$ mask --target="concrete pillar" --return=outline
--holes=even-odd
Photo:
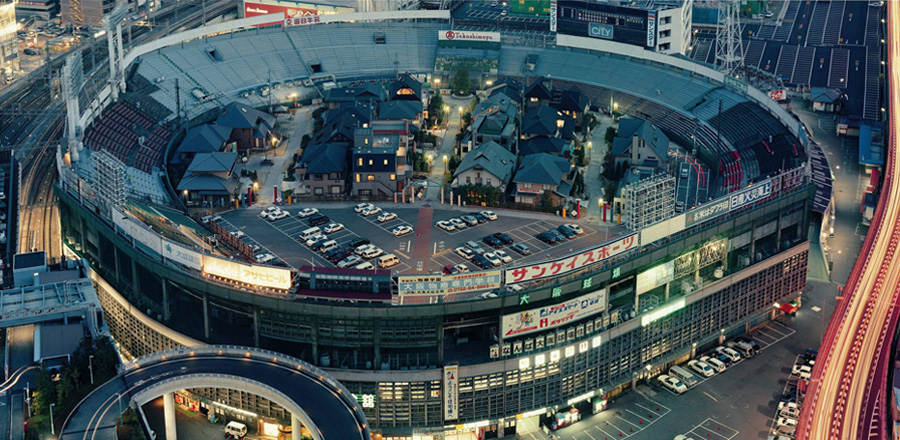
[[[781,231],[782,217],[782,213],[779,209],[777,220],[776,229],[776,251],[780,252],[782,247],[781,242]]]
[[[320,365],[319,353],[318,348],[318,327],[317,322],[314,318],[311,324],[312,353],[313,357],[313,365]]]
[[[376,370],[380,370],[381,364],[381,330],[382,328],[380,320],[376,319],[373,323],[373,333],[374,353],[373,368]]]
[[[301,440],[301,424],[300,419],[292,414],[291,418],[292,424],[292,431],[291,440]]]
[[[202,297],[202,304],[204,332],[204,337],[207,342],[210,337],[209,309],[208,300],[208,295],[204,293]]]
[[[162,289],[162,298],[163,320],[167,322],[169,321],[171,316],[170,303],[170,299],[168,291],[168,283],[166,279],[162,277],[161,281]]]
[[[754,264],[756,259],[755,252],[755,233],[756,227],[755,223],[751,226],[750,247],[750,260],[751,264]]]
[[[121,273],[118,247],[113,246],[114,259],[115,265],[115,272],[117,288],[121,288]]]
[[[260,344],[259,330],[260,320],[259,315],[260,313],[258,308],[254,307],[253,312],[253,328],[254,346],[259,348]]]
[[[165,429],[166,435],[165,440],[177,440],[176,422],[176,418],[174,402],[174,393],[171,392],[164,394],[164,411]]]
[[[670,293],[670,288],[671,282],[669,282],[665,284],[665,293],[664,302],[668,302]]]
[[[439,322],[437,325],[438,335],[438,365],[444,365],[444,335],[443,322]]]
[[[135,257],[131,257],[132,275],[132,294],[131,296],[132,300],[139,298],[141,289],[140,278],[139,279],[138,267],[135,261]]]

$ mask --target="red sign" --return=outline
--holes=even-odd
[[[780,90],[774,90],[769,92],[769,97],[774,100],[777,101],[782,101],[786,99],[787,98],[786,91],[787,90],[782,89]]]
[[[244,15],[246,18],[264,15],[279,13],[283,14],[284,19],[291,19],[297,17],[305,17],[318,15],[315,9],[296,8],[259,2],[244,2]],[[268,24],[275,24],[276,22],[271,23],[265,23]]]

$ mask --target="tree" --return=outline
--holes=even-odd
[[[453,78],[451,82],[451,88],[456,95],[461,95],[468,94],[472,87],[472,83],[467,70],[463,69],[457,71]]]
[[[454,175],[457,169],[461,163],[461,159],[457,156],[456,155],[452,155],[448,160],[447,168],[451,176]]]
[[[539,202],[538,207],[541,211],[548,212],[552,212],[554,208],[552,196],[549,190],[544,190],[540,198]]]
[[[615,137],[617,133],[617,130],[613,127],[608,127],[605,133],[604,138],[608,146],[611,146]]]
[[[430,125],[440,125],[443,123],[444,115],[444,103],[440,93],[436,93],[430,98],[427,110],[428,114],[428,118],[431,123]]]

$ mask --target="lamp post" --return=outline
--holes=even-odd
[[[92,360],[94,356],[93,355],[89,355],[89,368],[91,385],[95,384],[94,383],[94,379],[92,365]]]
[[[50,415],[51,429],[51,434],[55,436],[55,428],[53,420],[53,408],[55,405],[55,403],[50,403],[49,408]]]

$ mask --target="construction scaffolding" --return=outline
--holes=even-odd
[[[668,219],[674,215],[675,195],[675,177],[666,173],[660,173],[627,185],[622,188],[622,197],[625,201],[624,214],[624,221],[627,228],[633,231],[638,231],[650,225]]]

